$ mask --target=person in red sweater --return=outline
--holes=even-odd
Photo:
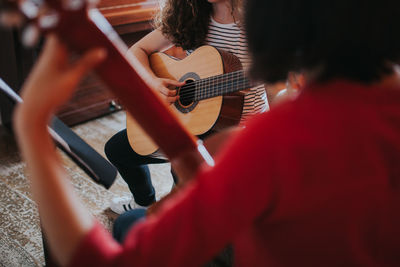
[[[54,110],[66,100],[81,77],[106,55],[100,50],[94,50],[84,55],[80,61],[71,66],[66,59],[67,50],[53,35],[49,37],[38,64],[24,86],[23,95],[24,103],[18,107],[15,116],[15,129],[23,156],[28,164],[34,197],[38,203],[43,226],[52,252],[60,264],[74,266],[198,266],[204,264],[228,244],[233,244],[235,266],[399,266],[400,262],[400,180],[400,76],[395,67],[400,60],[400,39],[396,36],[400,25],[400,1],[373,1],[341,0],[328,2],[313,0],[247,0],[245,25],[253,61],[251,72],[255,78],[270,82],[285,80],[289,71],[304,73],[307,83],[298,97],[250,120],[244,129],[232,136],[215,158],[215,167],[204,167],[175,196],[164,202],[156,213],[135,224],[126,236],[123,244],[118,244],[104,228],[91,217],[74,195],[47,131],[46,125]],[[173,163],[179,167],[179,160]]]

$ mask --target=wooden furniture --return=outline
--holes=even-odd
[[[151,27],[149,23],[152,19],[159,6],[159,0],[102,0],[98,6],[98,7],[101,12],[120,34],[124,35],[128,33],[131,33],[149,30]]]
[[[152,28],[151,22],[153,17],[159,6],[158,0],[102,0],[98,6],[99,9],[105,17],[113,26],[128,47],[130,46],[147,34]],[[113,95],[93,74],[89,74],[81,83],[79,88],[70,101],[66,104],[58,111],[57,115],[62,121],[68,125],[72,125],[92,119],[112,112],[121,109],[117,99]]]
[[[0,77],[12,88],[18,91],[29,72],[35,59],[37,58],[38,52],[37,48],[26,48],[21,45],[20,38],[21,31],[15,29],[11,30],[0,27]],[[0,111],[1,123],[8,128],[11,128],[12,111],[14,106],[13,101],[9,100],[4,94],[0,93]]]
[[[103,0],[99,3],[98,8],[119,34],[122,39],[129,47],[153,29],[151,23],[153,17],[159,6],[159,0]],[[79,123],[110,113],[121,108],[113,95],[101,83],[94,74],[89,74],[81,83],[78,89],[70,101],[59,109],[57,116],[66,124],[70,126]],[[24,48],[20,41],[20,32],[17,30],[6,30],[0,28],[0,59],[0,77],[4,79],[12,88],[19,90],[34,63],[37,58],[41,45],[34,48]],[[0,110],[1,120],[4,125],[10,125],[13,106],[9,100],[4,95],[0,94]]]

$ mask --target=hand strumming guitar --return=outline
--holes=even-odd
[[[182,86],[186,83],[176,81],[171,79],[159,78],[155,75],[150,66],[149,59],[148,59],[150,55],[156,52],[162,51],[172,46],[172,42],[165,37],[159,30],[155,30],[143,38],[129,49],[130,54],[131,53],[139,60],[150,76],[146,81],[148,85],[159,93],[162,99],[164,99],[167,103],[171,104],[178,100],[177,92],[178,91],[174,88]]]
[[[153,81],[152,82],[148,82],[148,85],[159,93],[162,99],[164,99],[168,104],[172,104],[178,100],[179,99],[178,90],[175,88],[185,85],[185,82],[181,82],[170,79],[154,77]]]

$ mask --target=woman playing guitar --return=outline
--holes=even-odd
[[[248,67],[250,61],[248,56],[246,39],[241,22],[242,12],[242,0],[167,0],[163,8],[156,18],[155,23],[157,29],[150,33],[134,45],[130,50],[144,66],[152,78],[151,86],[156,89],[166,102],[171,104],[178,100],[176,88],[184,84],[171,79],[160,78],[155,75],[149,64],[149,56],[156,52],[164,51],[174,45],[190,51],[203,45],[207,44],[231,53],[239,58],[244,68]],[[122,177],[126,181],[133,196],[113,198],[110,209],[119,214],[137,207],[148,206],[156,200],[156,194],[151,182],[150,173],[147,164],[164,163],[168,161],[159,152],[149,155],[140,155],[132,149],[129,143],[126,130],[122,130],[111,138],[105,146],[105,152],[108,158],[117,168]],[[262,85],[251,88],[245,92],[243,108],[239,106],[235,109],[242,109],[241,123],[253,114],[264,112],[268,109],[268,104],[264,86]],[[175,175],[173,174],[175,182],[177,182]]]

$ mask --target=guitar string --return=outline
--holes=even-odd
[[[237,91],[246,89],[250,87],[252,85],[247,81],[238,81],[240,82],[235,82],[221,83],[208,85],[202,92],[201,94],[195,94],[199,92],[197,92],[192,90],[189,92],[184,92],[180,94],[180,98],[183,99],[189,99],[194,97],[197,98],[207,98],[215,95],[216,96],[220,94],[223,94]],[[209,87],[211,88],[206,88]]]
[[[241,75],[229,75],[233,77],[224,77],[223,79],[215,79],[207,81],[200,81],[194,85],[185,87],[184,85],[182,88],[185,91],[180,94],[181,97],[188,98],[193,97],[194,93],[199,92],[198,96],[200,97],[205,96],[209,96],[213,95],[217,91],[222,90],[222,93],[226,93],[240,90],[232,87],[243,86],[247,84],[251,86],[249,81]],[[231,79],[236,77],[233,76],[238,76],[236,80]],[[245,89],[247,88],[242,88]]]
[[[236,71],[238,72],[233,72],[219,75],[211,77],[204,78],[200,80],[195,80],[194,82],[190,83],[187,85],[182,86],[182,88],[186,88],[184,89],[190,88],[202,82],[206,84],[212,83],[216,81],[232,80],[230,79],[235,78],[234,76],[240,77],[244,77],[243,72],[244,71]]]
[[[199,100],[216,96],[221,95],[232,92],[243,90],[248,88],[252,85],[247,81],[238,81],[240,82],[223,83],[215,84],[211,85],[211,89],[205,90],[207,92],[200,95],[195,95],[196,93],[197,92],[183,93],[180,96],[180,100],[183,101],[192,99],[193,100]],[[217,92],[221,92],[221,94],[214,94]]]
[[[195,98],[195,100],[200,100],[205,98],[209,98],[214,96],[223,95],[223,94],[242,90],[246,89],[251,87],[251,84],[247,81],[243,81],[213,84],[209,85],[208,84],[204,91],[203,89],[201,94],[195,94],[198,92],[193,91],[180,94],[180,99],[182,100],[187,99],[191,99]],[[209,88],[207,90],[207,87],[211,87]]]
[[[230,92],[237,91],[239,86],[243,86],[247,84],[249,84],[248,80],[241,77],[238,77],[240,78],[235,80],[229,79],[225,79],[213,82],[208,83],[204,83],[204,89],[199,91],[198,97],[203,97],[203,96],[207,97],[213,95],[217,92],[226,93]]]
[[[206,98],[215,94],[216,91],[222,91],[222,94],[240,90],[241,89],[237,89],[238,85],[243,86],[247,83],[250,87],[250,82],[245,78],[242,71],[238,71],[229,73],[215,76],[196,81],[180,88],[185,90],[179,95],[184,99],[188,99],[193,98],[194,93],[195,95],[197,91],[199,98],[206,97]],[[232,80],[232,78],[236,78],[236,80]],[[246,87],[242,88],[246,90]]]

